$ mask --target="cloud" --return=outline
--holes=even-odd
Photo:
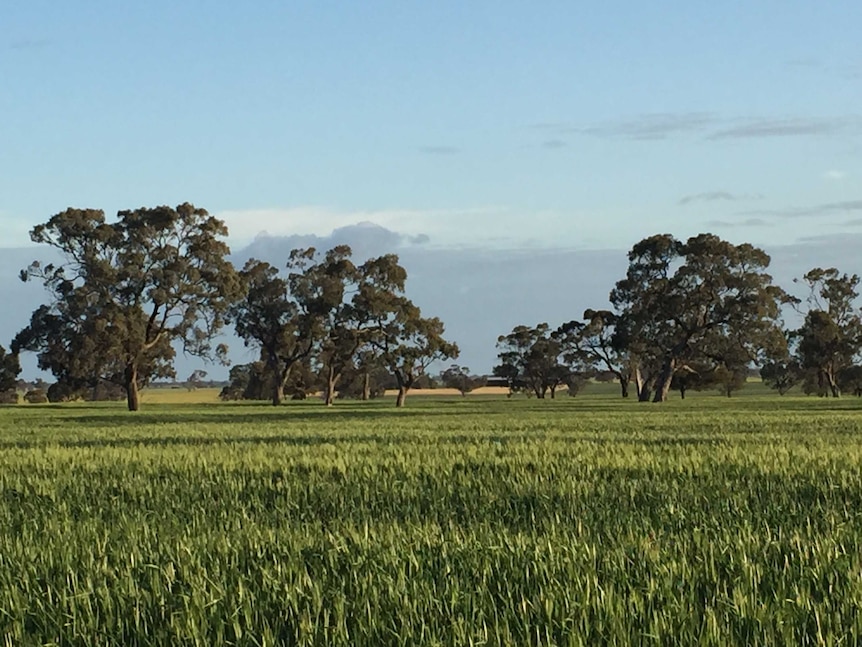
[[[692,112],[688,113],[657,113],[641,115],[628,119],[587,126],[581,126],[563,122],[548,122],[533,124],[532,128],[543,130],[555,136],[554,141],[568,134],[577,134],[608,138],[616,138],[634,140],[663,140],[675,137],[701,135],[708,140],[744,139],[845,134],[862,131],[862,119],[857,115],[822,117],[811,116],[722,118],[710,112]]]
[[[13,50],[24,50],[39,49],[45,47],[50,44],[50,41],[46,39],[22,39],[10,42],[8,47]]]
[[[768,222],[759,218],[750,218],[743,221],[714,220],[706,222],[706,225],[712,227],[730,228],[741,227],[767,227],[772,225]]]
[[[461,151],[458,147],[450,146],[437,145],[439,146],[420,146],[419,151],[424,154],[433,155],[452,155],[457,154]]]
[[[845,179],[847,176],[846,172],[838,170],[830,170],[823,173],[823,178],[827,180],[838,181]]]
[[[666,139],[671,136],[702,132],[716,123],[716,117],[709,113],[658,113],[642,115],[632,119],[584,128],[573,128],[573,132],[603,137],[616,137],[635,140],[659,140]]]
[[[737,215],[750,216],[764,216],[786,218],[811,217],[824,216],[849,212],[862,211],[862,200],[853,200],[840,202],[821,204],[808,207],[795,207],[783,209],[763,210],[756,210],[740,212]]]
[[[685,205],[697,202],[736,201],[757,200],[764,198],[758,194],[734,194],[724,191],[713,191],[689,195],[685,196],[679,200],[678,205]]]
[[[558,150],[567,147],[567,143],[560,139],[550,139],[542,142],[542,147],[549,150]]]
[[[503,208],[491,207],[452,209],[398,209],[345,211],[319,206],[300,206],[302,207],[224,211],[213,214],[225,222],[229,229],[231,246],[235,247],[248,243],[262,234],[270,237],[285,236],[329,236],[334,230],[362,223],[374,225],[411,237],[417,237],[424,243],[429,242],[424,236],[432,239],[437,243],[447,243],[460,232],[467,231],[472,235],[476,233],[473,224],[479,220],[475,216],[482,216],[484,220],[506,212]]]
[[[817,59],[811,58],[798,58],[796,59],[792,59],[785,62],[785,66],[795,68],[818,68],[822,67],[822,62]]]
[[[848,227],[862,227],[862,218],[856,218],[858,219],[853,219],[845,222],[841,225],[843,226]]]
[[[860,125],[859,117],[802,117],[779,119],[760,119],[750,120],[745,123],[713,132],[707,139],[714,140],[783,137],[829,135],[846,133],[858,129]]]

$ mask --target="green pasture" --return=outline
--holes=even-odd
[[[130,415],[121,403],[0,407],[0,645],[858,645],[862,637],[862,400],[775,396],[753,385],[731,399],[705,393],[659,405],[623,401],[602,386],[582,396],[546,401],[492,397],[410,397],[406,409],[396,410],[391,402],[343,403],[329,410],[312,400],[275,409],[262,404],[144,400],[144,410]]]

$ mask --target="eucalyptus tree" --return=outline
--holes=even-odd
[[[316,337],[315,362],[320,367],[324,384],[324,399],[327,406],[332,406],[341,379],[347,369],[351,367],[359,349],[367,337],[366,331],[362,330],[352,298],[357,293],[360,272],[351,259],[352,251],[349,246],[343,245],[328,250],[321,259],[313,248],[295,251],[292,255],[292,271],[288,280],[291,292],[302,310],[314,323],[312,334]]]
[[[639,370],[637,359],[632,350],[625,347],[620,342],[617,330],[621,329],[619,316],[608,310],[595,310],[589,309],[584,312],[583,322],[575,320],[565,323],[554,334],[563,343],[565,361],[570,364],[582,364],[597,371],[606,371],[614,375],[619,383],[622,397],[629,398],[630,386],[633,380],[640,393]]]
[[[106,222],[104,211],[92,209],[67,209],[31,230],[31,240],[59,250],[62,262],[42,266],[37,260],[21,273],[22,280],[40,280],[51,296],[51,302],[35,310],[27,327],[15,338],[14,349],[37,352],[40,367],[71,386],[94,385],[101,380],[116,382],[126,390],[128,410],[139,410],[139,388],[155,377],[173,376],[174,345],[180,346],[185,353],[208,359],[223,358],[227,348],[214,344],[214,339],[224,326],[227,309],[240,294],[240,282],[228,258],[229,248],[223,239],[228,234],[224,223],[188,202],[174,208],[167,206],[120,211],[115,222]]]
[[[836,268],[823,269],[815,267],[802,278],[809,288],[807,300],[809,308],[802,326],[797,332],[798,342],[798,357],[803,369],[814,374],[821,390],[830,392],[833,397],[839,397],[841,393],[839,375],[844,368],[852,366],[862,350],[862,318],[856,304],[860,279],[858,275],[841,274]]]
[[[534,327],[523,325],[516,326],[511,332],[498,338],[497,343],[499,364],[494,368],[494,374],[509,379],[510,386],[519,385],[529,390],[539,399],[545,399],[548,393],[554,399],[557,388],[566,383],[571,371],[564,358],[564,346],[559,336],[552,331],[547,323],[541,323]]]
[[[250,258],[239,274],[245,288],[243,297],[232,306],[230,316],[237,335],[243,339],[246,346],[258,349],[268,374],[270,397],[273,406],[279,406],[284,398],[284,390],[292,369],[298,363],[309,357],[314,349],[317,327],[309,313],[303,312],[291,292],[288,280],[280,275],[278,269],[266,262]]]
[[[21,368],[18,355],[15,353],[10,353],[2,346],[0,346],[0,394],[17,389],[17,376],[21,373]]]
[[[357,324],[364,332],[365,337],[364,348],[372,351],[377,361],[387,368],[395,379],[398,390],[396,406],[403,407],[409,391],[426,372],[433,363],[457,358],[459,353],[458,345],[444,339],[445,327],[439,317],[424,318],[419,307],[405,296],[406,271],[399,263],[398,256],[392,254],[370,259],[359,267],[359,281],[352,305]]]
[[[765,252],[749,244],[734,245],[711,234],[701,234],[682,242],[667,234],[652,236],[637,243],[628,254],[629,266],[625,278],[617,283],[609,297],[625,325],[623,339],[627,348],[636,349],[643,363],[656,367],[654,402],[666,401],[674,374],[688,363],[706,358],[720,363],[743,354],[752,362],[781,335],[781,306],[789,300],[784,291],[772,284],[772,278],[766,271],[771,260]]]
[[[486,385],[487,381],[484,377],[472,375],[468,367],[454,364],[440,373],[440,382],[444,387],[457,389],[464,396],[473,391]]]

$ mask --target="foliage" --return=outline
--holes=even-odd
[[[618,341],[616,333],[619,317],[609,310],[595,310],[589,309],[584,312],[584,322],[572,321],[562,325],[554,335],[563,343],[565,361],[571,365],[579,365],[598,374],[609,375],[619,381],[622,397],[628,398],[631,381],[637,380],[637,362],[631,349],[624,348]]]
[[[629,267],[625,278],[617,283],[609,298],[619,314],[617,336],[619,347],[628,349],[655,379],[655,401],[666,401],[674,374],[690,362],[708,360],[729,370],[754,360],[784,340],[780,325],[780,306],[789,299],[765,271],[771,259],[765,252],[748,244],[733,245],[711,234],[701,234],[682,242],[667,234],[653,236],[636,244],[629,254]]]
[[[246,291],[243,298],[232,306],[230,313],[237,335],[244,339],[246,346],[258,348],[267,371],[266,378],[260,377],[258,383],[268,385],[268,394],[274,407],[282,404],[286,384],[294,366],[310,357],[316,341],[313,315],[303,309],[291,293],[288,280],[279,276],[279,270],[266,262],[250,259],[239,274]],[[259,399],[256,388],[246,399]],[[298,251],[290,256],[295,261]]]
[[[760,374],[763,382],[783,396],[803,379],[803,370],[798,361],[791,359],[787,359],[783,361],[774,361],[766,363],[761,369]]]
[[[185,202],[174,209],[166,206],[120,211],[115,223],[107,223],[101,210],[67,209],[31,231],[32,241],[54,247],[64,259],[60,265],[34,263],[22,273],[22,280],[39,279],[51,295],[51,303],[35,310],[28,326],[17,335],[13,349],[38,352],[39,366],[72,388],[93,387],[100,380],[112,381],[126,389],[129,410],[139,409],[138,390],[153,378],[172,376],[173,343],[180,343],[185,353],[210,358],[223,355],[225,348],[212,346],[214,336],[222,329],[227,306],[237,296],[239,285],[232,267],[226,258],[230,250],[221,239],[228,233],[224,224],[203,210]]]
[[[4,347],[0,345],[0,394],[16,390],[18,376],[21,371],[18,354],[14,353],[8,353]]]
[[[408,391],[416,386],[432,363],[458,358],[459,346],[444,339],[445,326],[439,318],[424,318],[420,310],[405,294],[406,271],[400,266],[396,255],[386,255],[368,261],[359,268],[360,282],[352,303],[358,324],[366,334],[365,350],[372,353],[376,361],[387,368],[396,380],[398,391],[396,406],[400,408],[404,405]]]
[[[494,369],[494,375],[507,379],[512,391],[522,389],[539,399],[544,399],[548,393],[554,399],[557,388],[566,382],[572,371],[565,363],[563,343],[558,336],[552,333],[547,323],[541,323],[534,327],[521,325],[514,328],[510,334],[499,336],[497,344],[499,363]]]
[[[24,393],[24,398],[25,402],[32,404],[41,404],[49,402],[48,398],[45,392],[40,389],[33,389]]]
[[[454,364],[440,374],[440,382],[444,387],[456,389],[464,396],[473,391],[484,386],[487,382],[486,378],[480,376],[472,375],[468,367]]]
[[[824,269],[814,268],[802,278],[809,287],[810,293],[807,300],[809,308],[802,326],[796,334],[798,338],[798,356],[802,369],[816,374],[808,376],[809,390],[815,390],[813,385],[816,378],[817,391],[839,397],[841,392],[838,375],[846,367],[852,366],[862,350],[862,318],[854,303],[858,297],[859,275],[840,274],[836,268]]]

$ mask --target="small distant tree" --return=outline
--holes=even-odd
[[[18,355],[14,353],[7,353],[6,349],[0,346],[0,403],[9,403],[13,400],[12,395],[14,395],[14,403],[17,403],[18,398],[17,391],[17,378],[21,371]]]
[[[616,378],[620,386],[622,398],[629,397],[630,384],[636,379],[636,364],[629,349],[623,347],[618,341],[617,331],[620,318],[612,312],[605,310],[595,310],[589,309],[584,312],[584,322],[572,321],[562,325],[555,333],[555,337],[563,343],[566,362],[573,366],[579,364],[593,369],[598,376],[610,376],[609,382]]]
[[[207,371],[200,369],[196,369],[186,378],[185,386],[188,391],[193,391],[199,388],[208,375]]]
[[[804,372],[801,366],[797,360],[788,358],[783,360],[770,361],[763,366],[760,371],[760,375],[763,383],[783,396],[804,379]]]
[[[471,370],[467,367],[454,364],[440,374],[440,382],[444,387],[456,389],[464,396],[473,391],[484,386],[487,382],[486,378],[469,374]]]
[[[24,399],[27,403],[34,404],[41,404],[49,402],[48,398],[46,394],[43,390],[39,389],[34,389],[29,391],[24,395]]]
[[[742,389],[747,383],[748,375],[748,371],[747,367],[735,366],[728,366],[723,364],[716,367],[714,373],[719,392],[729,398],[735,392]]]
[[[564,351],[562,342],[552,333],[547,323],[541,323],[534,327],[521,325],[514,328],[510,334],[499,336],[497,344],[499,363],[494,369],[494,375],[508,379],[511,389],[521,385],[539,399],[545,399],[548,394],[553,399],[558,388],[567,381],[571,373],[563,358]]]

